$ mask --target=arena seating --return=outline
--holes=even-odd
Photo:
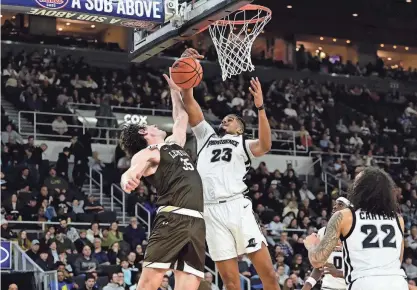
[[[50,140],[68,140],[68,148],[61,152],[56,165],[42,158],[45,147],[33,145],[33,138],[19,136],[17,124],[2,127],[2,238],[16,240],[43,269],[60,269],[59,283],[82,285],[89,278],[94,279],[99,287],[118,281],[127,290],[136,283],[146,247],[146,228],[133,218],[130,225],[117,226],[115,214],[93,200],[83,188],[88,170],[88,158],[92,156],[91,141],[81,138],[77,141],[71,137],[83,135],[77,127],[81,121],[72,118],[69,103],[90,109],[89,104],[97,104],[96,111],[107,107],[106,115],[112,117],[118,106],[163,109],[170,109],[169,92],[160,71],[145,67],[134,66],[130,71],[114,71],[95,68],[69,56],[60,60],[49,54],[27,54],[23,52],[2,59],[2,96],[20,110],[55,113],[55,117],[44,116],[39,122],[46,124],[38,128]],[[254,210],[258,215],[268,242],[280,285],[284,285],[291,278],[295,289],[300,289],[311,268],[301,239],[306,235],[325,225],[330,216],[333,201],[346,190],[358,166],[380,166],[390,173],[398,184],[398,198],[410,235],[406,238],[405,267],[410,280],[417,279],[416,260],[417,217],[416,212],[417,161],[416,157],[417,111],[415,97],[392,92],[374,91],[360,85],[349,87],[330,82],[318,83],[309,79],[297,80],[280,79],[270,83],[264,83],[263,88],[272,127],[275,140],[290,140],[289,131],[295,131],[297,150],[321,160],[314,177],[306,179],[289,166],[285,172],[270,171],[264,163],[250,170],[247,179]],[[221,83],[207,78],[196,91],[196,97],[205,110],[207,119],[215,123],[224,115],[230,113],[241,114],[250,127],[256,127],[256,116],[250,96],[245,90],[248,80],[244,76]],[[118,183],[128,158],[116,147],[114,164],[104,164],[96,159],[90,165],[98,166],[106,181],[105,194],[110,194],[109,187],[112,183]],[[146,183],[142,183],[135,193],[129,196],[128,205],[140,203],[152,214],[155,210],[154,198],[156,193]],[[255,269],[245,256],[239,258],[240,273],[257,285],[259,281]],[[88,273],[80,266],[89,253],[86,245],[91,247],[95,271]],[[293,154],[292,147],[276,141],[273,147],[283,154]],[[21,220],[44,223],[45,232],[32,233],[40,227],[15,223]],[[68,153],[73,154],[82,166],[76,166],[70,175]],[[128,206],[126,215],[134,216],[135,208]],[[2,110],[2,124],[10,121]],[[75,223],[91,223],[88,229]],[[91,132],[94,143],[95,138],[103,133]],[[81,151],[79,146],[90,149]],[[59,226],[48,222],[60,222]],[[118,126],[105,124],[101,127]]]

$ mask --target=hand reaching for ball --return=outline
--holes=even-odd
[[[172,79],[172,72],[171,74],[172,69],[170,67],[169,69],[169,76],[165,74],[163,74],[163,75],[169,86],[171,90],[181,92],[181,88],[177,85],[175,83]]]
[[[189,48],[185,50],[181,56],[181,58],[188,57],[192,57],[198,59],[203,59],[204,57],[204,56],[199,54],[197,50],[192,48]]]

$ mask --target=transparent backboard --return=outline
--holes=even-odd
[[[254,1],[252,0],[208,0],[192,1],[166,0],[165,7],[169,8],[171,12],[168,16],[168,8],[166,11],[166,23],[157,26],[152,30],[148,30],[137,28],[132,30],[131,42],[129,55],[129,59],[133,62],[142,62],[179,42],[183,41],[207,28],[210,24],[217,20],[221,19],[242,7]]]

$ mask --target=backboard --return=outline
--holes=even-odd
[[[180,3],[168,0],[165,6],[173,8],[176,4],[178,8],[175,15],[168,21],[154,29],[153,31],[141,29],[134,29],[132,33],[132,44],[129,55],[129,59],[133,62],[142,62],[159,53],[165,49],[194,35],[202,31],[215,21],[221,19],[226,16],[244,6],[254,1],[252,0],[201,0],[197,2],[186,2]]]

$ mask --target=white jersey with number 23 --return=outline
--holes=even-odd
[[[233,135],[227,134],[221,137],[216,134],[214,130],[205,120],[192,128],[197,140],[197,150],[198,158],[197,167],[202,179],[204,191],[204,198],[205,202],[221,199],[226,199],[238,194],[242,194],[246,191],[247,187],[244,182],[244,178],[251,164],[251,158],[254,158],[249,147],[251,140],[245,140],[244,135]]]
[[[249,148],[250,141],[246,141],[244,136],[227,134],[221,137],[217,135],[214,130],[206,121],[202,121],[196,126],[192,128],[197,140],[197,149],[198,155],[197,168],[202,180],[205,206],[204,211],[204,217],[206,224],[206,238],[209,252],[213,261],[222,261],[235,258],[239,255],[251,253],[258,251],[266,241],[253,214],[251,201],[244,197],[247,187],[244,181],[245,176],[251,164],[250,160],[254,157]]]

